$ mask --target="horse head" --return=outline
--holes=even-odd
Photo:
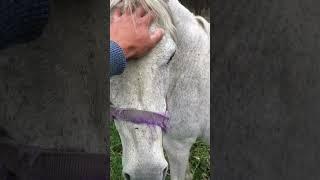
[[[132,7],[139,4],[150,9],[156,15],[156,20],[149,30],[152,31],[157,27],[165,28],[166,34],[157,46],[145,56],[136,61],[129,61],[125,72],[121,75],[112,77],[110,83],[110,99],[114,106],[110,110],[115,120],[115,124],[121,139],[123,150],[122,160],[123,168],[123,172],[126,179],[147,179],[160,180],[164,179],[169,165],[165,159],[162,144],[162,136],[168,128],[167,125],[168,118],[166,100],[166,95],[168,88],[169,68],[171,60],[176,50],[176,45],[174,39],[174,29],[166,2],[161,0],[157,1],[151,0],[111,0],[111,13],[114,6],[118,6],[124,9]]]

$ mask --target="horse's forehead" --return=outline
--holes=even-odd
[[[172,38],[170,38],[170,35],[165,35],[158,45],[148,54],[142,58],[136,61],[132,61],[128,62],[128,65],[124,72],[120,76],[112,77],[110,83],[110,98],[114,105],[119,107],[128,108],[144,109],[145,110],[157,112],[164,112],[166,107],[164,97],[165,86],[162,81],[167,78],[167,68],[162,68],[168,66],[162,66],[168,61],[175,50],[175,44]]]

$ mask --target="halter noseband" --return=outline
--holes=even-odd
[[[140,110],[127,108],[122,108],[114,107],[112,104],[110,107],[110,113],[112,117],[118,120],[128,121],[134,123],[138,124],[142,124],[155,125],[161,127],[164,132],[166,132],[168,127],[169,118],[166,112],[164,114],[153,112]]]

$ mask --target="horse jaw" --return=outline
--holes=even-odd
[[[135,179],[140,179],[161,180],[165,177],[168,165],[167,161],[165,159],[163,151],[162,142],[162,132],[161,128],[156,126],[140,125],[122,121],[115,121],[116,127],[120,135],[122,145],[123,149],[122,161],[123,167],[123,173],[126,177],[130,177],[130,180]]]

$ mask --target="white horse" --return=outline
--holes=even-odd
[[[137,61],[128,62],[128,66],[122,75],[112,77],[110,83],[110,99],[113,104],[111,113],[115,120],[115,124],[121,139],[123,150],[122,162],[123,166],[123,173],[126,179],[160,180],[165,179],[168,164],[164,156],[163,148],[165,150],[169,160],[171,180],[186,180],[190,148],[197,138],[203,138],[209,145],[210,139],[210,41],[210,25],[205,19],[194,15],[176,0],[111,0],[111,14],[114,7],[133,8],[139,4],[149,8],[156,16],[158,21],[153,24],[151,31],[156,25],[164,28],[167,33],[158,45],[148,54]],[[168,121],[168,127],[164,124]]]

